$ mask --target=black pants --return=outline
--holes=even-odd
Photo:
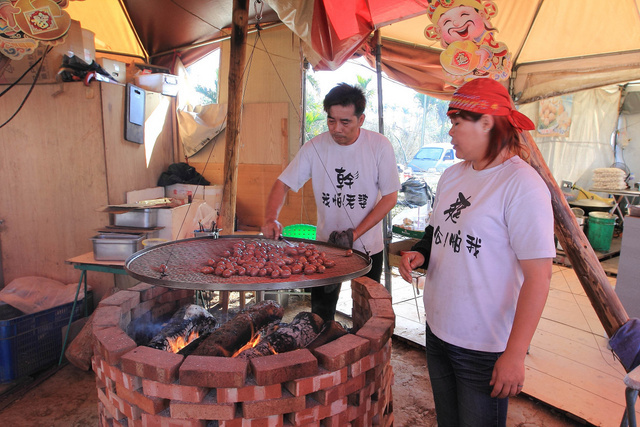
[[[338,300],[341,287],[341,283],[315,287],[311,288],[311,302],[312,312],[319,315],[326,322],[334,319]],[[374,280],[380,283],[383,265],[383,251],[371,256],[372,262],[372,268],[365,276]]]

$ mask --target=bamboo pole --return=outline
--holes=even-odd
[[[560,243],[568,255],[574,270],[609,338],[624,324],[630,319],[610,284],[600,262],[579,225],[559,187],[547,166],[535,142],[529,132],[523,132],[523,137],[530,151],[530,163],[543,179],[550,190],[555,221],[555,231]]]
[[[249,0],[233,0],[233,18],[230,45],[230,61],[228,83],[228,113],[227,117],[225,155],[223,174],[223,193],[221,207],[221,226],[223,234],[233,234],[236,210],[237,190],[237,180],[239,153],[239,135],[241,120],[243,71],[246,63],[246,51],[245,47],[248,29],[248,16]]]

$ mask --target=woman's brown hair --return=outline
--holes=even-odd
[[[521,140],[518,130],[511,124],[506,116],[500,116],[492,115],[494,121],[494,125],[490,131],[489,137],[490,141],[483,160],[489,163],[493,162],[505,147],[511,155],[516,155],[528,162],[530,153],[528,148]],[[458,109],[454,115],[468,121],[476,122],[479,121],[483,114]]]

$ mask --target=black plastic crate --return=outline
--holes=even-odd
[[[24,314],[8,319],[9,315],[23,313],[7,305],[0,305],[0,384],[16,380],[53,365],[58,362],[62,348],[62,328],[69,323],[73,302],[69,303],[28,315]],[[84,317],[84,300],[78,300],[73,315],[73,321]],[[87,292],[88,312],[92,309],[93,297],[92,290]]]

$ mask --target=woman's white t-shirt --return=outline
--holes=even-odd
[[[427,322],[433,333],[445,342],[468,349],[491,352],[504,352],[512,326],[517,299],[523,282],[523,275],[518,260],[555,257],[554,233],[554,221],[549,190],[537,172],[519,157],[514,157],[499,165],[486,170],[476,171],[466,162],[457,164],[445,170],[439,182],[430,223],[434,228],[433,244],[427,272],[424,299]]]

